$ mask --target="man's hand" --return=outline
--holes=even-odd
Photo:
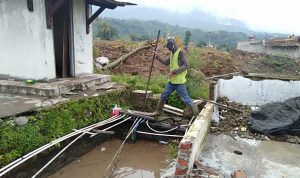
[[[176,74],[174,72],[170,72],[168,75],[168,78],[171,78],[175,76]]]

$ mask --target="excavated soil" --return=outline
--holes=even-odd
[[[238,50],[234,50],[231,52],[226,52],[213,48],[205,48],[201,48],[201,54],[199,58],[200,62],[200,67],[197,69],[208,77],[212,76],[244,71],[251,72],[262,73],[292,75],[300,75],[300,63],[286,57],[276,57],[267,55],[251,53]],[[124,74],[148,76],[153,56],[154,46],[150,48],[139,51],[127,59],[111,71],[115,74]],[[141,44],[135,42],[123,41],[114,41],[94,40],[94,46],[97,51],[97,55],[94,57],[101,57],[99,56],[107,57],[111,62],[116,60],[123,55],[128,53]],[[153,76],[166,75],[168,72],[169,68],[156,60],[154,61]],[[167,58],[169,54],[168,50],[162,46],[164,44],[160,43],[158,47],[160,53]],[[191,55],[187,50],[186,56]]]
[[[242,138],[254,139],[259,140],[270,140],[285,141],[287,142],[300,144],[300,137],[288,135],[289,136],[276,137],[278,136],[269,136],[263,135],[256,133],[251,132],[247,127],[248,118],[251,112],[251,108],[249,106],[234,102],[230,101],[225,97],[221,97],[223,98],[218,98],[217,102],[220,104],[236,109],[241,111],[243,112],[238,112],[234,110],[218,107],[219,109],[219,115],[220,120],[218,124],[214,124],[211,128],[210,132],[216,134],[224,134],[229,135],[233,137],[238,136]]]

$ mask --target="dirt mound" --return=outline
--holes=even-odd
[[[154,46],[150,48],[141,50],[131,56],[119,65],[112,70],[113,73],[118,74],[124,74],[137,75],[148,76],[153,57]],[[125,54],[126,54],[138,47],[139,43],[124,41],[112,41],[98,40],[94,40],[94,46],[97,51],[97,57],[101,56],[106,57],[112,62],[116,60]],[[153,70],[151,75],[157,76],[164,75],[168,74],[169,67],[162,64],[159,61],[155,60]],[[167,58],[168,54],[168,50],[164,49],[162,45],[159,45],[158,49],[161,54]]]
[[[296,75],[300,75],[300,63],[297,63],[295,60],[284,57],[276,57],[268,55],[256,54],[237,50],[233,50],[231,53],[222,51],[214,48],[201,48],[200,61],[200,67],[197,69],[203,73],[208,77],[212,76],[244,71],[253,72],[274,74],[278,73],[283,74]],[[124,74],[148,76],[149,70],[152,60],[154,48],[153,47],[139,51],[131,56],[118,66],[112,70],[113,73],[118,74]],[[116,41],[94,40],[94,49],[97,53],[95,57],[105,56],[112,62],[140,46],[141,44],[135,42],[125,41]],[[162,64],[156,60],[154,61],[153,76],[165,75],[169,72],[169,67]],[[167,58],[169,56],[169,52],[161,42],[158,48],[160,53]],[[186,53],[186,57],[189,58],[189,55],[194,55],[191,51]]]
[[[201,63],[200,70],[207,76],[219,75],[224,74],[230,73],[234,72],[239,71],[237,67],[234,66],[233,62],[233,58],[231,54],[229,53],[223,52],[214,48],[202,48],[200,57]]]

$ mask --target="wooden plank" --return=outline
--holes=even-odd
[[[47,28],[50,29],[52,28],[53,24],[53,18],[50,14],[52,6],[53,1],[51,0],[45,0],[45,6],[46,14],[46,18]]]
[[[89,34],[90,31],[88,23],[89,15],[89,1],[87,1],[89,0],[85,1],[85,8],[86,22],[86,34]]]
[[[31,12],[35,11],[34,10],[33,0],[27,0],[27,6],[29,11]]]
[[[69,51],[68,44],[68,28],[66,22],[64,22],[63,33],[63,51],[62,68],[62,77],[64,78],[68,77],[68,66],[69,68],[68,61],[68,49]]]

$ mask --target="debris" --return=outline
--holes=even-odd
[[[27,124],[28,122],[28,118],[23,116],[19,117],[15,117],[14,119],[14,123],[18,126],[22,126]]]
[[[101,150],[99,151],[103,152],[107,150],[106,149],[105,147],[101,147]]]
[[[234,153],[238,155],[242,155],[244,153],[240,152],[242,151],[234,150]]]
[[[97,57],[95,61],[103,66],[107,65],[109,63],[109,59],[106,57],[99,57],[98,59]]]
[[[234,174],[233,172],[231,176],[233,178],[247,178],[247,176],[245,172],[245,171],[240,170],[236,170],[235,172],[234,170]]]
[[[248,129],[246,127],[242,127],[240,130],[243,132],[244,132]]]

